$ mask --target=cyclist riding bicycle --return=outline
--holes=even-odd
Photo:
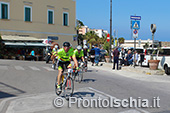
[[[56,67],[55,66],[55,61],[57,58],[57,50],[59,49],[58,45],[55,45],[52,51],[51,60],[52,58],[52,68]]]
[[[87,71],[87,66],[88,56],[89,50],[87,46],[85,44],[83,48],[85,63],[86,63],[85,67],[85,71]]]
[[[76,58],[79,63],[80,59],[82,62],[85,62],[84,57],[84,53],[82,48],[79,44],[77,47],[77,49],[75,49],[73,54],[73,58]]]
[[[70,43],[68,42],[64,42],[63,44],[63,48],[62,48],[57,51],[58,61],[58,73],[57,80],[58,84],[57,86],[57,90],[59,93],[63,90],[61,90],[61,86],[60,82],[61,84],[61,78],[63,77],[61,77],[64,71],[64,69],[67,68],[71,67],[71,57],[73,54],[74,49],[72,48]],[[77,60],[75,59],[77,58],[72,58],[75,64],[77,70],[79,69]],[[65,65],[65,68],[64,67]]]

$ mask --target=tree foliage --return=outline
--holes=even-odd
[[[124,43],[125,39],[122,37],[121,36],[118,40],[119,43],[122,44]]]

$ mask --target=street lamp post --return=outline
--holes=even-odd
[[[110,63],[112,61],[111,54],[111,47],[112,35],[112,0],[110,0]]]

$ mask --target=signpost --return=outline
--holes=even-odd
[[[141,16],[131,16],[130,19],[133,20],[141,20]]]
[[[136,49],[136,38],[138,38],[138,31],[140,28],[140,24],[141,16],[135,16],[137,15],[133,16],[130,16],[131,22],[131,29],[133,29],[133,33],[134,43],[134,52]],[[136,61],[135,63],[136,59],[136,54],[134,54],[134,67],[135,69]]]

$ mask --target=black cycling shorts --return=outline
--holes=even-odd
[[[66,62],[59,61],[58,64],[58,70],[61,70],[62,69],[64,73],[64,69],[66,68],[67,70],[68,65],[69,67],[70,61],[66,61]]]

